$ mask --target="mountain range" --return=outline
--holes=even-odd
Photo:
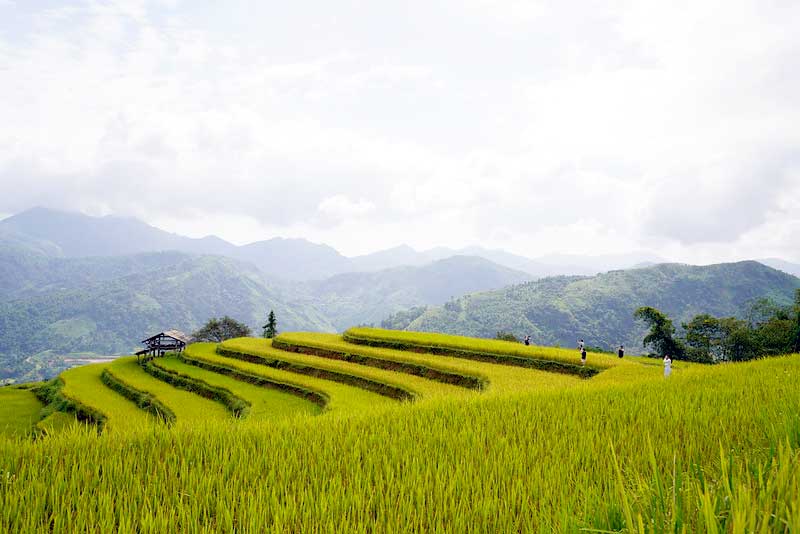
[[[0,379],[39,379],[56,373],[69,355],[130,353],[145,336],[171,327],[191,332],[210,317],[228,314],[249,324],[257,334],[267,312],[275,309],[281,330],[341,331],[352,325],[385,323],[398,328],[429,329],[493,337],[497,329],[527,332],[543,343],[565,343],[586,328],[586,336],[609,342],[613,339],[636,340],[638,333],[628,319],[633,304],[667,302],[681,315],[695,311],[737,313],[749,296],[777,295],[780,299],[790,298],[791,284],[776,270],[761,266],[774,277],[756,276],[758,269],[729,271],[742,288],[726,306],[714,307],[706,296],[733,291],[722,282],[727,279],[703,274],[702,290],[686,293],[690,285],[670,285],[653,273],[665,268],[658,257],[645,253],[605,257],[550,256],[531,259],[500,250],[475,247],[463,249],[437,248],[419,252],[405,245],[357,257],[346,257],[331,247],[299,239],[275,238],[238,247],[212,235],[198,240],[166,232],[132,218],[100,217],[36,208],[0,221]],[[602,270],[653,264],[659,265],[623,271],[631,278],[625,283],[607,285],[618,273],[595,275]],[[778,260],[764,260],[787,272],[800,272],[800,266]],[[672,306],[668,292],[686,301]],[[717,266],[697,267],[699,273],[712,272]],[[615,318],[605,330],[595,325]],[[652,286],[649,294],[640,285]]]
[[[210,317],[228,314],[246,323],[258,333],[268,311],[275,310],[282,330],[338,331],[354,324],[376,323],[391,313],[419,304],[438,304],[463,293],[496,288],[532,278],[528,275],[476,257],[454,256],[418,266],[405,266],[370,272],[341,273],[315,280],[307,278],[342,269],[349,260],[331,248],[301,240],[270,240],[238,248],[214,237],[197,240],[163,232],[134,219],[107,217],[100,218],[36,209],[0,222],[0,379],[36,379],[56,373],[66,355],[129,354],[140,340],[157,331],[175,327],[190,333]],[[298,275],[303,281],[273,274],[277,272]],[[155,251],[166,246],[177,250]]]
[[[470,247],[457,249],[440,247],[418,252],[406,244],[362,256],[347,257],[328,245],[313,243],[304,239],[275,238],[238,246],[217,237],[189,238],[153,227],[137,219],[113,216],[95,217],[43,208],[33,208],[0,221],[0,243],[55,257],[86,257],[130,255],[148,252],[176,251],[192,254],[222,255],[254,264],[267,276],[297,281],[320,280],[342,273],[379,271],[404,266],[420,266],[454,256],[476,256],[535,277],[562,275],[589,275],[613,269],[629,268],[646,263],[663,263],[664,259],[646,252],[601,256],[553,255],[530,258],[497,249]]]
[[[652,306],[670,315],[676,327],[702,312],[721,317],[735,316],[743,317],[751,303],[760,298],[769,298],[781,305],[790,304],[800,284],[799,278],[754,261],[704,266],[664,264],[634,269],[612,271],[590,277],[549,277],[492,291],[469,294],[435,307],[417,307],[413,313],[400,313],[383,321],[383,327],[416,331],[440,332],[481,337],[492,337],[499,331],[509,331],[520,337],[531,334],[534,344],[572,346],[582,337],[589,345],[610,349],[624,343],[634,353],[641,352],[645,326],[634,321],[633,313],[639,306]]]

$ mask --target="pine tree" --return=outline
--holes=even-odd
[[[263,337],[269,339],[274,338],[277,334],[277,322],[275,314],[273,310],[270,310],[268,317],[267,322],[263,327]]]

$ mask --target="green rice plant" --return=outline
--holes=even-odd
[[[478,377],[486,384],[486,391],[494,393],[502,392],[507,393],[554,388],[558,389],[576,386],[582,381],[575,376],[565,374],[551,373],[532,369],[468,360],[461,358],[413,352],[347,343],[342,336],[333,334],[311,333],[286,333],[279,336],[282,347],[302,347],[334,353],[349,361],[359,361],[359,356],[387,362],[389,367],[394,363],[417,365],[452,373]]]
[[[244,375],[240,378],[245,380],[248,376],[267,380],[275,384],[281,384],[302,390],[308,390],[316,393],[326,400],[324,407],[325,413],[356,412],[364,411],[371,407],[393,404],[393,400],[369,391],[343,384],[306,375],[298,374],[242,360],[226,357],[208,352],[189,352],[186,356],[189,363],[195,362],[216,366],[221,370],[232,370]]]
[[[266,419],[283,418],[298,415],[311,415],[318,414],[320,410],[318,406],[300,397],[274,389],[264,388],[188,364],[176,357],[155,358],[152,363],[160,368],[190,377],[196,380],[200,380],[214,387],[223,388],[228,390],[249,404],[247,419]],[[188,355],[206,352],[214,353],[216,345],[211,343],[194,343],[187,348]]]
[[[104,429],[112,429],[116,431],[125,431],[145,429],[149,429],[158,421],[139,408],[132,402],[108,387],[101,379],[103,371],[109,367],[109,363],[102,363],[76,367],[63,372],[60,376],[63,386],[61,393],[68,399],[102,415],[101,416]]]
[[[99,435],[79,426],[41,440],[0,439],[0,531],[243,532],[756,532],[797,533],[800,514],[800,355],[746,363],[688,369],[669,378],[614,384],[578,380],[580,387],[492,395],[474,394],[458,398],[445,397],[419,403],[391,403],[340,416],[263,421],[207,420],[191,428],[156,426],[151,432],[134,435],[110,433]]]
[[[374,379],[311,365],[300,364],[263,356],[251,350],[235,350],[229,347],[218,346],[216,350],[217,354],[226,357],[267,366],[272,368],[323,379],[356,387],[399,401],[410,401],[416,399],[416,394],[407,389]]]
[[[197,351],[184,351],[177,356],[180,361],[211,372],[263,388],[287,393],[306,400],[323,410],[329,403],[330,399],[324,392],[314,390],[310,388],[264,376],[252,373],[214,361],[213,358],[218,356],[215,347],[211,350]],[[212,358],[203,358],[208,355]]]
[[[78,422],[74,414],[58,411],[54,411],[35,424],[36,430],[44,435],[50,435],[70,427]]]
[[[226,388],[209,384],[208,382],[199,378],[182,373],[166,366],[159,365],[154,357],[139,364],[147,373],[157,379],[183,390],[200,396],[206,399],[221,403],[237,418],[247,417],[250,407],[250,403]],[[160,359],[176,359],[176,354],[169,354]]]
[[[192,393],[178,389],[147,374],[137,362],[135,357],[124,357],[113,361],[107,368],[107,372],[116,379],[129,387],[152,396],[167,408],[175,416],[178,425],[195,425],[203,421],[221,421],[229,418],[230,414],[222,404],[201,397]]]
[[[75,531],[168,532],[656,532],[799,532],[800,517],[800,355],[716,367],[682,365],[666,380],[660,367],[625,358],[590,379],[462,358],[350,344],[337,335],[283,334],[283,339],[298,346],[425,366],[482,377],[488,382],[487,394],[431,382],[432,388],[424,403],[399,403],[358,388],[216,354],[213,345],[190,346],[183,362],[176,358],[156,359],[154,366],[200,378],[210,386],[232,389],[239,383],[214,381],[225,378],[289,388],[327,399],[328,415],[321,417],[254,418],[204,417],[189,425],[150,425],[146,433],[98,432],[73,424],[40,440],[0,436],[0,532]],[[221,410],[222,406],[153,379],[127,357],[109,368],[124,383],[167,403],[205,402]],[[264,342],[237,340],[237,348],[270,355],[277,351]],[[282,354],[292,365],[320,364],[316,355]],[[408,386],[415,377],[384,369],[380,378]],[[332,371],[356,373],[356,363],[325,359]],[[48,385],[51,398],[62,394],[69,380]]]
[[[316,356],[333,360],[344,361],[394,372],[417,376],[447,384],[456,385],[465,388],[476,390],[482,390],[488,385],[484,377],[463,371],[459,372],[439,366],[430,366],[415,362],[378,358],[371,355],[356,351],[344,351],[336,350],[330,347],[315,346],[295,342],[297,334],[287,334],[282,337],[271,340],[271,348],[286,352]],[[219,351],[224,351],[226,347],[220,347]]]
[[[34,426],[40,417],[40,412],[43,406],[34,393],[27,389],[7,386],[8,387],[0,387],[0,435],[16,436],[30,434],[33,430]]]
[[[407,393],[399,398],[431,398],[458,395],[462,393],[462,388],[432,380],[378,368],[369,367],[348,361],[344,361],[276,349],[272,347],[272,340],[256,338],[238,338],[225,341],[217,349],[217,354],[234,358],[248,355],[255,358],[245,358],[250,361],[294,372],[303,372],[303,368],[311,371],[303,373],[361,387],[358,382],[351,379],[366,379],[376,384],[388,386]],[[320,375],[315,374],[315,370],[325,372]],[[375,390],[368,387],[364,389]]]
[[[101,374],[101,381],[109,388],[134,403],[136,407],[148,413],[160,421],[171,425],[176,422],[175,414],[166,406],[151,394],[133,387],[113,374],[108,369],[104,369]]]
[[[46,418],[54,412],[59,411],[73,415],[78,421],[92,425],[96,431],[102,431],[107,419],[105,415],[99,411],[75,399],[69,397],[63,394],[63,390],[65,386],[63,378],[59,377],[32,389],[36,395],[45,405],[41,412],[41,417]]]
[[[587,376],[591,376],[599,371],[622,364],[617,358],[605,354],[589,352],[585,366],[581,364],[579,351],[551,347],[529,346],[514,342],[432,333],[411,332],[364,327],[349,328],[344,334],[344,339],[351,343],[424,352],[498,363]]]

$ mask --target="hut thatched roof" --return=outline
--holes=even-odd
[[[178,330],[168,330],[154,335],[142,341],[142,343],[146,343],[160,336],[164,336],[172,338],[187,344],[191,343],[191,338],[186,334]]]

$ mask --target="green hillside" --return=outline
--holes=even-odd
[[[35,380],[52,377],[65,367],[64,358],[128,353],[142,338],[166,328],[179,328],[189,333],[211,316],[232,315],[258,331],[268,310],[276,311],[281,330],[339,331],[352,324],[375,323],[389,314],[417,304],[438,304],[464,292],[495,288],[526,279],[527,275],[498,266],[481,258],[455,257],[425,266],[392,269],[375,273],[353,273],[318,282],[298,283],[264,279],[263,273],[252,265],[219,256],[195,256],[175,252],[153,253],[124,256],[75,258],[53,257],[17,246],[0,250],[0,379]]]
[[[795,532],[800,526],[800,355],[715,367],[677,361],[669,378],[657,361],[590,353],[584,366],[575,350],[444,335],[355,328],[342,335],[285,332],[273,341],[242,337],[219,344],[192,344],[185,353],[136,363],[135,358],[77,368],[39,390],[1,388],[0,397],[19,409],[0,411],[0,490],[0,531],[279,532]],[[32,390],[51,404],[42,409]],[[68,424],[77,416],[89,425]]]
[[[151,253],[128,256],[105,257],[67,258],[52,257],[19,247],[3,247],[0,241],[0,300],[13,300],[40,295],[55,291],[85,288],[95,284],[175,265],[190,259],[190,255],[174,252]]]
[[[703,312],[718,316],[741,316],[753,300],[767,296],[782,304],[791,304],[796,287],[800,287],[800,279],[755,262],[748,262],[702,266],[663,264],[645,268],[611,272],[591,277],[558,277],[542,279],[494,291],[466,295],[442,306],[391,317],[383,323],[394,328],[428,332],[443,332],[481,337],[493,337],[497,331],[510,331],[521,337],[529,333],[536,344],[574,346],[577,339],[584,338],[589,345],[611,348],[621,343],[633,350],[641,350],[644,327],[634,322],[633,313],[639,306],[653,306],[675,318],[677,324]]]
[[[363,272],[342,274],[317,282],[309,283],[309,293],[316,307],[329,318],[335,327],[341,331],[354,324],[377,324],[388,315],[415,306],[430,304],[441,304],[453,297],[477,291],[499,288],[530,279],[530,275],[501,266],[479,257],[455,256],[422,266],[401,267],[374,272]]]
[[[55,375],[64,366],[59,355],[84,352],[100,354],[123,354],[132,352],[140,340],[155,332],[170,328],[191,332],[212,316],[229,314],[255,327],[262,321],[266,310],[274,309],[280,318],[282,328],[333,331],[333,326],[311,307],[300,304],[288,305],[271,289],[266,286],[258,272],[234,260],[214,256],[188,257],[180,261],[121,277],[77,287],[45,292],[31,297],[0,302],[0,379],[13,377],[19,380],[37,380]]]

